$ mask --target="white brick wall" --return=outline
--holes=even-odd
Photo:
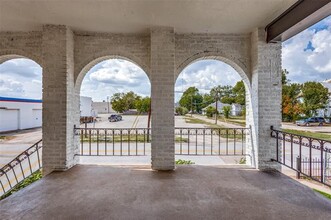
[[[256,29],[251,36],[252,81],[251,88],[251,95],[249,104],[249,108],[247,112],[247,122],[252,128],[252,139],[248,140],[250,147],[248,148],[248,152],[252,157],[252,163],[257,168],[262,170],[271,168],[280,169],[280,165],[269,160],[272,158],[276,159],[275,140],[270,138],[270,126],[274,126],[278,130],[281,124],[281,43],[269,44],[265,43],[265,33],[263,29]]]
[[[42,66],[41,43],[42,45],[42,32],[0,32],[0,64],[5,61],[10,59],[24,57],[30,58]]]
[[[174,129],[174,88],[175,78],[174,74],[175,68],[175,37],[173,28],[155,28],[151,30],[151,97],[152,119],[151,123],[152,127],[152,168],[158,170],[171,170],[175,168]]]
[[[104,60],[112,58],[123,58],[135,63],[143,69],[147,75],[149,75],[150,69],[150,35],[115,34],[79,32],[75,32],[75,72],[76,86],[80,88],[80,85],[84,77],[88,70],[98,63]]]
[[[281,74],[281,44],[265,44],[264,32],[261,28],[248,35],[196,34],[176,34],[173,28],[153,28],[148,35],[73,32],[67,27],[59,25],[45,25],[42,32],[0,32],[0,63],[11,58],[23,56],[34,60],[43,66],[43,140],[44,146],[43,157],[45,174],[55,170],[65,170],[76,164],[74,156],[78,151],[78,140],[73,133],[74,125],[79,125],[79,95],[81,82],[89,69],[102,60],[119,57],[127,59],[137,64],[144,70],[151,80],[152,94],[152,167],[158,170],[170,170],[174,168],[174,86],[176,78],[187,65],[199,59],[216,59],[229,64],[242,76],[246,85],[247,95],[247,124],[252,127],[252,134],[248,141],[249,145],[248,151],[252,156],[247,159],[259,169],[280,168],[269,160],[275,156],[274,144],[270,137],[270,126],[280,127]]]
[[[42,50],[43,64],[43,172],[46,174],[54,170],[65,170],[75,165],[74,155],[75,151],[78,147],[74,141],[73,124],[76,122],[73,120],[74,108],[74,77],[73,42],[73,35],[70,29],[64,26],[46,25],[43,28]]]

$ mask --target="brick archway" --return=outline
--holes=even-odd
[[[140,68],[142,69],[149,79],[150,81],[149,68],[139,59],[131,55],[121,53],[116,53],[116,55],[108,55],[106,52],[106,55],[101,55],[99,56],[95,55],[90,58],[86,61],[82,62],[82,63],[77,69],[77,71],[75,71],[75,92],[79,94],[80,92],[81,85],[84,78],[90,69],[99,63],[110,59],[122,59],[130,62],[136,65]],[[99,54],[103,54],[105,53],[101,53]]]

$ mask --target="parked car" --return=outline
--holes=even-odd
[[[116,122],[122,120],[122,116],[120,115],[112,114],[114,115],[110,115],[108,118],[109,122]]]
[[[301,120],[296,121],[296,125],[299,126],[312,126],[316,125],[317,126],[321,126],[325,123],[325,119],[322,117],[312,117],[310,118],[309,118]]]
[[[119,121],[123,120],[122,119],[122,116],[121,115],[117,115],[118,122]]]

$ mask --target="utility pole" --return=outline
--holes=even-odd
[[[151,100],[150,103],[148,114],[148,120],[147,124],[148,122],[147,129],[147,142],[151,141],[150,140],[150,125],[151,119],[150,121],[151,117]]]
[[[108,113],[109,115],[109,108],[110,110],[109,101],[109,96],[107,96],[107,101]]]
[[[193,108],[193,96],[191,96],[191,116],[192,118]]]
[[[218,110],[218,99],[217,95],[215,96],[216,102],[215,101],[216,105],[215,108],[216,106],[215,119],[215,124],[217,124]]]

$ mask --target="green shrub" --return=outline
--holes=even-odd
[[[188,109],[184,107],[176,107],[175,112],[176,110],[176,113],[180,115],[184,115],[188,113]]]
[[[229,118],[231,110],[231,106],[224,106],[222,110],[223,110],[223,113],[225,118]]]
[[[1,200],[20,190],[36,181],[42,178],[42,174],[41,170],[39,170],[37,171],[28,177],[20,183],[13,188],[12,190],[5,194],[0,197],[0,201]]]
[[[239,164],[246,164],[246,158],[244,157],[242,157],[239,162]]]
[[[182,165],[185,164],[196,164],[194,162],[190,160],[186,160],[178,159],[177,161],[176,159],[176,164]]]
[[[213,116],[216,112],[216,108],[211,106],[208,106],[206,110],[206,116],[209,117],[213,117]]]

